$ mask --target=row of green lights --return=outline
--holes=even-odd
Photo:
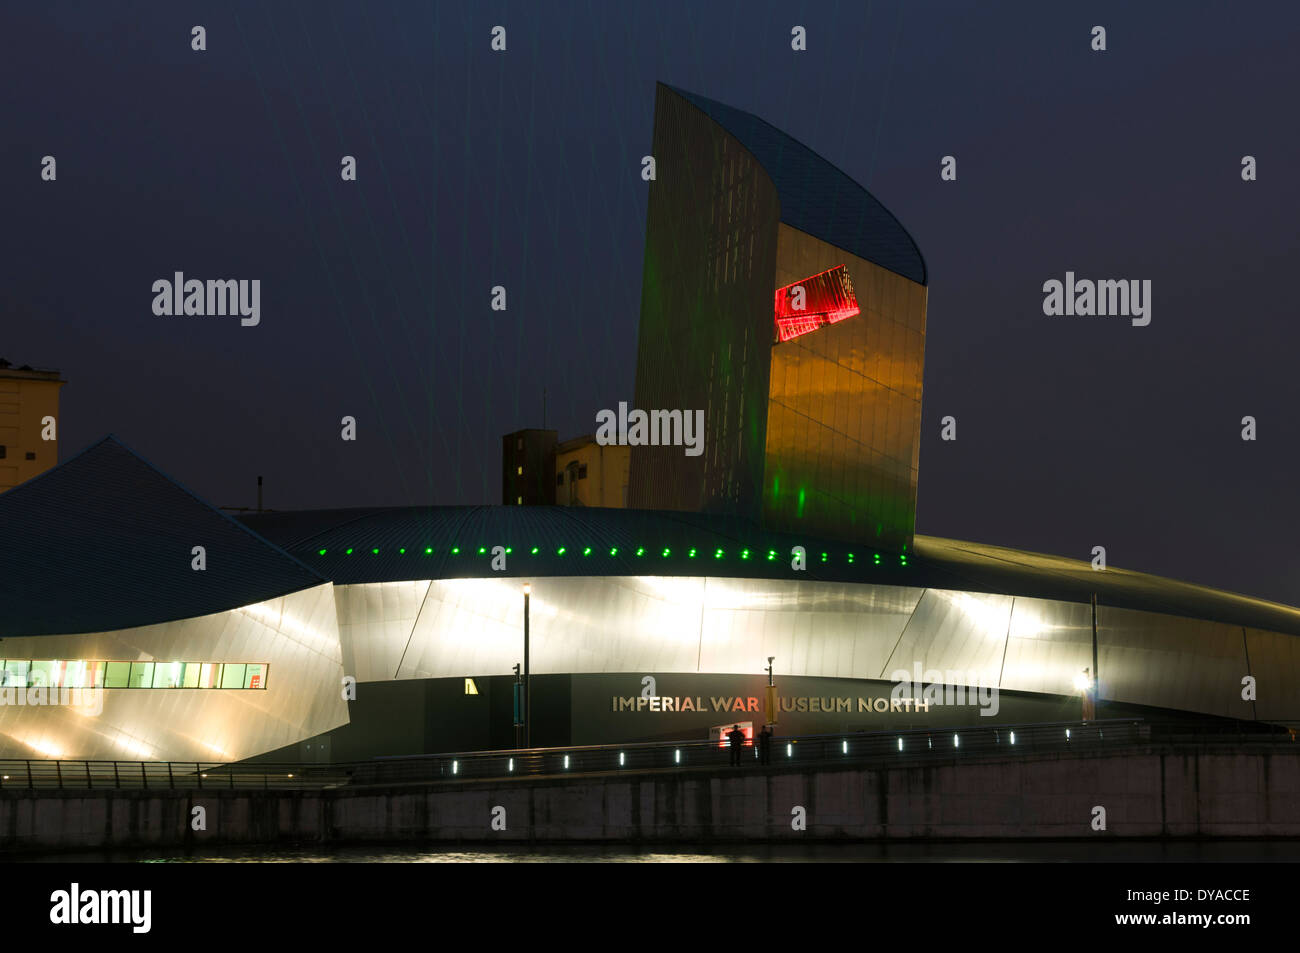
[[[777,550],[769,549],[767,555],[768,561],[774,561],[779,558]],[[720,560],[725,558],[725,549],[717,548],[714,554],[715,559]],[[740,558],[747,561],[750,557],[751,550],[745,548],[740,551]],[[671,555],[671,549],[665,546],[660,556],[668,559]],[[873,553],[874,565],[881,565],[881,553]],[[593,548],[587,545],[582,552],[582,556],[590,556],[593,552]],[[852,565],[855,561],[855,554],[851,552],[846,554],[847,562]],[[560,546],[555,553],[563,557],[567,552],[567,547]],[[697,558],[697,548],[691,548],[688,552],[688,558]],[[907,555],[902,553],[899,558],[901,565],[907,566]],[[449,551],[453,555],[459,555],[460,546],[452,546]],[[646,553],[645,547],[638,547],[635,556],[640,557]],[[829,561],[829,553],[821,552],[821,560],[824,564]],[[608,552],[611,557],[617,556],[619,549],[613,546]],[[424,555],[432,555],[435,550],[431,547],[424,547]],[[539,554],[541,547],[533,546],[529,552],[533,555]],[[479,555],[486,555],[487,547],[480,546],[477,551]],[[328,550],[322,547],[318,552],[321,556],[327,555]],[[505,551],[507,555],[514,553],[512,547],[506,547]],[[380,548],[372,548],[371,552],[377,556],[380,552]],[[345,554],[350,555],[355,551],[350,547],[345,550]],[[398,554],[405,554],[408,550],[399,547]]]

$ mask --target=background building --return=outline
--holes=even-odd
[[[592,434],[557,443],[557,432],[550,430],[522,430],[503,436],[503,504],[508,505],[551,505],[620,508],[628,506],[629,447],[616,445],[604,446],[597,443]]]
[[[556,503],[555,462],[558,433],[554,430],[526,429],[504,435],[502,439],[502,480],[504,505],[547,505]]]
[[[58,461],[57,429],[53,440],[42,440],[42,432],[46,429],[42,422],[48,417],[58,421],[59,391],[65,382],[56,370],[35,369],[26,365],[16,368],[6,360],[0,358],[0,492],[7,490],[54,466]]]
[[[560,505],[573,505],[612,508],[626,508],[628,504],[628,481],[630,461],[630,447],[615,445],[601,446],[592,434],[559,443],[556,452],[556,503]]]

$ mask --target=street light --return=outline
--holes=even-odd
[[[1086,668],[1074,678],[1075,689],[1081,692],[1082,700],[1082,721],[1086,722],[1095,719],[1095,682],[1091,675],[1091,670]]]

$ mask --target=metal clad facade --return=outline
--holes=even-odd
[[[235,761],[304,740],[348,723],[347,706],[341,695],[343,668],[333,587],[328,583],[279,598],[210,615],[116,631],[3,639],[0,650],[7,658],[123,661],[268,663],[266,689],[115,688],[102,690],[102,714],[94,718],[67,704],[15,704],[18,687],[0,704],[0,757],[117,760]]]
[[[1086,604],[939,589],[721,577],[620,576],[616,577],[547,577],[532,580],[531,618],[532,668],[535,674],[758,674],[769,656],[776,656],[778,675],[870,680],[919,675],[928,682],[1066,697],[1078,694],[1073,680],[1092,663],[1091,607]],[[1101,607],[1098,632],[1102,700],[1252,720],[1251,705],[1240,700],[1241,676],[1257,672],[1261,687],[1260,720],[1296,720],[1300,706],[1282,687],[1296,679],[1296,637],[1198,620]],[[394,619],[366,620],[360,607],[390,606],[390,599],[366,591],[407,584],[380,583],[338,587],[342,639],[382,639],[382,650],[352,646],[359,681],[506,674],[522,657],[523,599],[518,581],[502,579],[450,579],[431,582],[421,606],[404,605]],[[1247,640],[1252,648],[1249,668],[1244,655]],[[391,659],[402,659],[394,677]]]
[[[628,498],[630,507],[730,513],[757,520],[760,508],[779,203],[772,181],[752,155],[717,124],[666,86],[658,87],[653,138],[658,177],[650,183],[635,394],[635,409],[704,411],[703,455],[686,456],[681,446],[632,446]]]
[[[864,542],[882,550],[903,551],[913,542],[919,458],[926,288],[783,224],[779,233],[777,282],[783,286],[845,263],[863,313],[778,344],[772,347],[763,492],[763,523],[769,530]]]

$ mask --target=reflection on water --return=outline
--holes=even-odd
[[[479,847],[463,849],[421,849],[409,846],[267,847],[208,848],[185,853],[164,850],[100,851],[11,857],[33,862],[253,863],[738,863],[785,862],[849,863],[1046,862],[1300,862],[1300,841],[1231,841],[1174,842],[1113,840],[1092,842],[1006,842],[899,844],[834,844],[738,846],[666,845],[640,849],[618,846]]]

